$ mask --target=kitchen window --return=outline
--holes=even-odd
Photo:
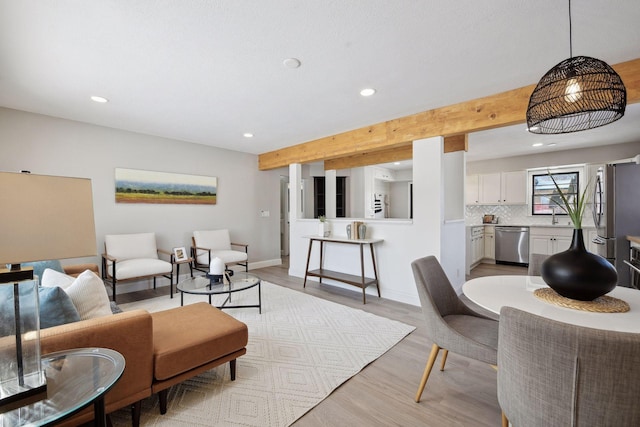
[[[552,215],[555,209],[555,214],[567,215],[557,204],[563,205],[561,197],[548,173],[542,174],[532,174],[532,196],[531,211],[532,215]],[[568,171],[570,172],[553,173],[551,174],[562,191],[567,197],[567,198],[572,205],[579,196],[579,171]]]

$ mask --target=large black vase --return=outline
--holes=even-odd
[[[590,301],[609,292],[615,288],[617,281],[617,273],[613,265],[603,258],[587,251],[584,244],[582,229],[574,229],[572,241],[568,250],[551,256],[543,262],[541,271],[542,277],[546,284],[562,296],[577,300]]]

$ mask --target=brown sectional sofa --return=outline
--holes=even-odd
[[[164,415],[167,405],[167,393],[169,387],[226,362],[230,362],[230,379],[235,381],[236,359],[246,353],[246,346],[248,339],[248,331],[246,325],[218,309],[204,302],[201,302],[183,307],[152,313],[153,324],[154,366],[154,378],[152,388],[152,393],[158,393],[160,401],[160,411]]]
[[[140,418],[141,400],[155,393],[159,393],[161,413],[166,413],[168,387],[228,361],[231,367],[232,380],[235,379],[235,362],[237,357],[245,354],[248,334],[246,325],[207,303],[203,302],[155,313],[138,310],[57,326],[41,330],[41,342],[42,354],[73,348],[88,347],[101,347],[114,349],[125,357],[126,367],[121,379],[105,396],[106,413],[130,406],[132,410],[132,424],[138,427]],[[87,408],[61,425],[77,425],[93,419],[93,408]]]

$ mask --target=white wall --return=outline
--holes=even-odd
[[[383,238],[385,241],[375,246],[381,293],[384,298],[419,305],[419,301],[410,264],[417,258],[430,255],[440,258],[443,218],[442,155],[443,139],[438,137],[413,142],[414,220],[385,220],[363,219],[367,226],[367,238]],[[318,234],[317,220],[296,218],[292,215],[290,227],[291,243],[289,275],[304,277],[309,241],[305,236]],[[356,274],[360,273],[358,246],[327,243],[325,254],[325,268]],[[346,237],[346,225],[351,221],[347,220],[331,219],[332,235]],[[292,185],[292,207],[298,194],[293,189],[296,178],[302,175],[302,167],[298,163],[290,166],[290,181]],[[354,299],[361,292],[359,288],[324,279],[322,282],[354,291]],[[317,244],[311,256],[310,269],[319,268]],[[366,267],[365,274],[370,277],[372,273],[369,263],[369,257],[365,254]],[[377,295],[374,287],[367,287],[367,295]],[[306,286],[319,286],[310,279]],[[464,266],[464,251],[458,253]],[[464,248],[464,236],[462,236],[460,248]]]
[[[192,230],[229,228],[233,241],[248,243],[250,264],[253,268],[280,263],[279,222],[280,199],[279,194],[280,170],[264,172],[258,171],[257,156],[228,150],[141,134],[3,108],[0,108],[0,170],[7,171],[31,170],[31,173],[92,178],[98,254],[103,252],[105,234],[156,232],[159,247],[167,249],[178,246],[190,247]],[[190,205],[115,204],[114,171],[115,167],[200,175],[216,176],[218,180],[217,205]],[[120,293],[149,286],[148,282],[121,286]],[[269,211],[270,217],[260,217],[261,210]],[[159,280],[158,285],[165,285],[166,280]],[[100,262],[98,257],[86,261]]]
[[[464,197],[465,175],[465,157],[464,152],[455,152],[442,155],[443,220],[442,225],[441,252],[440,262],[456,292],[461,293],[465,278],[466,267],[464,250],[465,246],[465,201]]]
[[[585,163],[601,163],[631,157],[640,154],[640,142],[617,144],[571,150],[557,151],[525,156],[519,156],[489,160],[470,162],[467,163],[467,174],[478,174],[507,171],[516,171],[531,168],[572,164]]]
[[[390,207],[389,218],[409,218],[409,182],[405,181],[399,182],[389,182],[389,195]]]

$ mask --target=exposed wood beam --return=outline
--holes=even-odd
[[[371,165],[405,160],[412,159],[413,153],[413,142],[407,142],[401,146],[396,148],[362,153],[335,159],[330,159],[324,161],[324,170],[337,170]]]
[[[351,156],[381,150],[400,147],[410,141],[437,136],[450,136],[506,126],[525,122],[528,101],[535,84],[501,93],[427,111],[304,143],[259,155],[259,170],[267,170],[285,166],[294,163],[305,163]],[[620,75],[627,89],[627,103],[640,103],[640,58],[612,66]]]
[[[460,151],[468,151],[468,134],[463,134],[461,135],[457,135],[446,137],[444,139],[444,152],[446,153]]]

